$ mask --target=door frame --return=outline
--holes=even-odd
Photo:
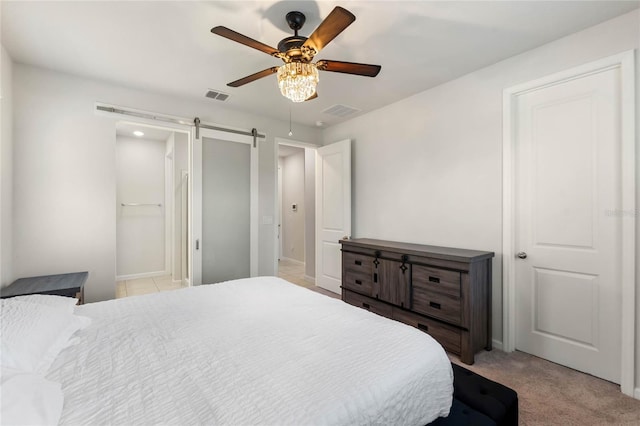
[[[621,77],[621,158],[620,162],[621,182],[621,211],[612,213],[620,216],[621,224],[621,340],[621,390],[624,394],[640,399],[640,389],[634,391],[635,373],[635,284],[636,204],[635,93],[635,62],[634,49],[528,82],[504,89],[503,95],[503,206],[502,278],[503,292],[503,338],[502,347],[505,352],[515,351],[516,292],[515,277],[515,181],[514,165],[515,159],[514,105],[516,97],[525,93],[579,78],[608,69],[619,68]]]
[[[275,137],[274,140],[275,144],[274,149],[275,179],[275,189],[276,187],[274,198],[275,212],[276,214],[274,226],[274,254],[275,252],[274,261],[274,275],[277,276],[279,271],[279,266],[278,262],[279,256],[279,242],[277,229],[279,217],[281,214],[281,206],[279,202],[278,167],[279,149],[279,145],[285,145],[300,148],[307,148],[316,151],[321,146],[306,142],[279,137]],[[305,251],[305,260],[307,255],[306,250]]]
[[[192,286],[204,284],[202,280],[202,241],[203,237],[202,208],[202,172],[203,138],[214,139],[248,144],[250,148],[250,257],[250,277],[258,276],[258,261],[259,251],[258,247],[259,241],[258,237],[259,195],[259,167],[260,143],[254,144],[252,137],[241,134],[206,128],[200,128],[198,132],[195,127],[192,127],[192,148],[190,152],[190,167],[191,173],[190,180],[191,196],[190,231],[191,239],[190,244],[192,255],[190,259],[190,281]],[[242,130],[228,127],[227,128],[233,130]]]

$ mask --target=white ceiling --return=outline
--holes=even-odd
[[[2,43],[15,61],[157,92],[202,100],[209,87],[231,94],[225,106],[287,121],[291,104],[293,121],[310,126],[321,120],[328,126],[345,119],[321,113],[337,103],[363,110],[359,114],[381,107],[483,67],[632,10],[639,6],[639,1],[499,1],[495,2],[419,1],[224,1],[206,2],[184,1],[27,2],[1,1]],[[274,75],[238,88],[227,87],[226,83],[281,63],[278,59],[210,33],[212,27],[222,25],[272,46],[291,33],[283,17],[288,11],[299,10],[307,15],[307,22],[299,34],[308,36],[337,4],[346,8],[356,15],[357,20],[324,49],[315,58],[379,64],[383,69],[376,79],[321,71],[317,99],[295,105],[280,95]]]

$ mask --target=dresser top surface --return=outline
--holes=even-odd
[[[343,247],[348,246],[365,248],[377,250],[388,250],[410,255],[415,255],[447,260],[470,262],[474,262],[494,257],[494,252],[464,249],[399,242],[374,239],[364,238],[358,238],[347,240],[339,240]]]
[[[2,298],[20,295],[34,294],[38,293],[76,288],[80,289],[86,281],[88,276],[88,272],[76,272],[71,273],[22,278],[15,281],[10,285],[0,290],[0,293]]]

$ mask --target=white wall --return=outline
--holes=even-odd
[[[87,270],[89,275],[85,290],[86,301],[90,302],[113,298],[115,294],[115,193],[115,124],[118,119],[94,114],[94,102],[98,101],[133,108],[187,117],[199,116],[203,121],[247,129],[256,128],[268,137],[260,142],[259,165],[259,217],[275,216],[275,150],[274,137],[284,137],[289,131],[289,123],[232,110],[232,104],[218,103],[205,99],[201,102],[160,94],[151,93],[14,63],[13,83],[14,113],[14,164],[13,267],[15,276],[29,276]],[[259,275],[274,275],[274,257],[275,221],[261,220],[259,230]],[[306,141],[319,142],[319,131],[313,127],[297,126],[297,133]]]
[[[324,144],[348,138],[353,139],[353,236],[366,237],[494,251],[496,255],[493,264],[493,335],[498,341],[502,341],[502,281],[501,277],[502,211],[502,93],[505,88],[541,77],[640,46],[640,11],[630,13],[472,73],[404,100],[327,129],[323,133]],[[640,347],[636,370],[640,384]],[[640,315],[638,319],[636,342],[640,342]],[[640,275],[637,294],[640,300]],[[640,301],[636,310],[640,314]]]
[[[304,232],[305,252],[305,273],[306,277],[315,279],[315,159],[316,153],[315,149],[305,148],[305,159],[304,164],[305,180],[304,184],[305,198],[305,228]]]
[[[165,261],[166,248],[165,233],[165,211],[167,206],[165,198],[165,163],[166,141],[162,141],[121,136],[116,136],[116,277],[146,274],[163,274],[166,268]],[[160,206],[120,206],[124,203],[162,204]]]
[[[12,98],[13,62],[3,46],[0,46],[0,126],[1,130],[0,135],[0,288],[9,285],[14,279],[12,264],[13,256],[12,242],[13,238],[12,226],[13,196],[13,169],[12,165],[13,149],[13,102]]]
[[[282,159],[282,225],[283,257],[303,262],[305,261],[305,158],[304,149],[299,149],[299,152],[287,156]],[[292,203],[297,205],[296,212],[292,208]]]

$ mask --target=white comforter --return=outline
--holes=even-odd
[[[78,334],[79,344],[64,350],[56,360],[47,378],[61,383],[65,400],[60,425],[108,424],[123,425],[145,424],[306,425],[425,424],[448,413],[452,400],[452,373],[450,363],[441,346],[429,336],[412,328],[272,277],[261,277],[79,306],[75,313],[93,318],[92,325]]]

